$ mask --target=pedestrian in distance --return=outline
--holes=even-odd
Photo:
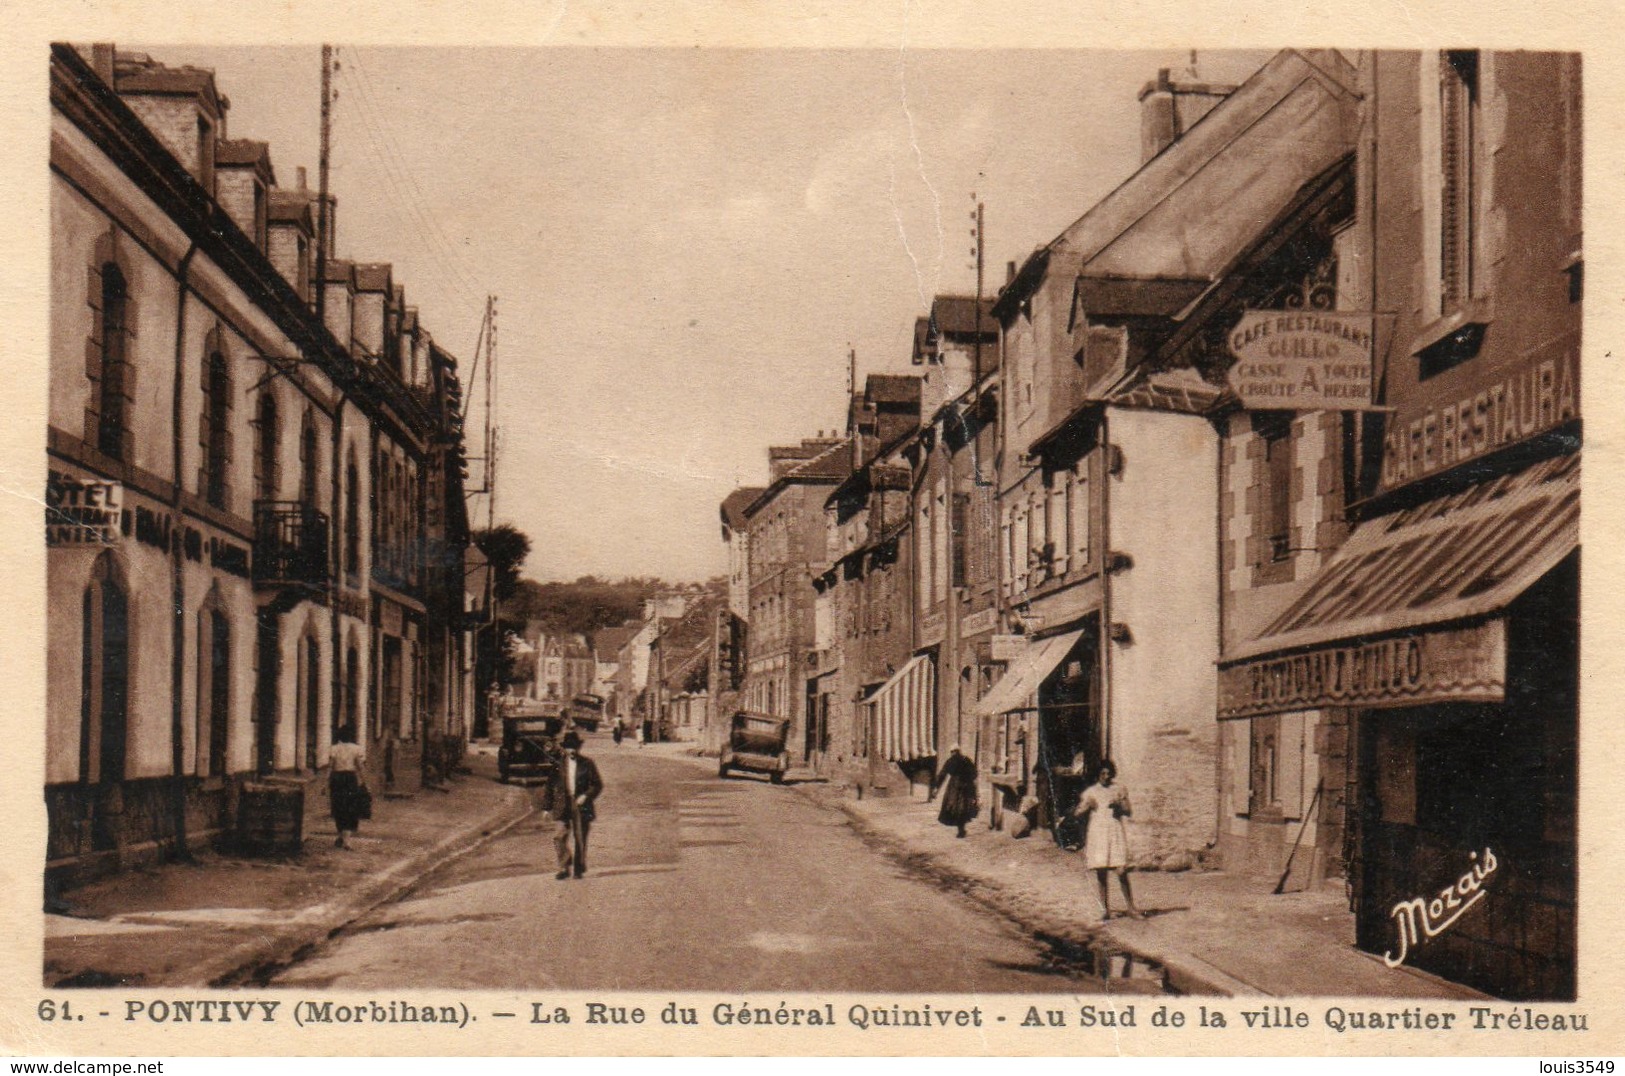
[[[365,761],[365,753],[356,741],[355,726],[347,725],[340,729],[330,749],[330,778],[329,785],[330,807],[337,832],[335,847],[348,848],[347,834],[356,834],[360,820],[371,816],[371,797],[362,777],[362,767]]]
[[[956,837],[962,839],[967,836],[966,825],[975,818],[979,810],[977,795],[977,771],[974,762],[961,753],[960,747],[956,745],[950,748],[949,755],[931,786],[931,796],[935,796],[939,787],[944,789],[938,817],[941,824],[957,828]]]
[[[625,731],[622,721],[618,720],[613,724],[612,737],[614,744],[618,747],[622,745]]]
[[[652,719],[644,719],[642,726],[642,738],[639,744],[646,743],[652,743],[655,739],[655,727]]]
[[[1084,821],[1086,828],[1084,851],[1086,867],[1096,872],[1103,921],[1110,919],[1108,875],[1115,871],[1131,918],[1144,918],[1135,904],[1128,876],[1128,843],[1124,819],[1133,813],[1126,788],[1117,782],[1117,768],[1113,760],[1107,759],[1100,764],[1096,783],[1084,790],[1070,815]]]
[[[586,872],[588,837],[595,814],[595,801],[604,788],[598,769],[592,760],[580,754],[583,739],[573,730],[565,733],[562,742],[563,756],[559,759],[549,782],[546,809],[553,822],[553,836],[558,866],[557,879],[582,878]]]

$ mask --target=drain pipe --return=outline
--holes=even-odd
[[[329,584],[330,636],[329,646],[331,707],[330,736],[344,724],[344,674],[355,675],[355,670],[343,670],[340,658],[342,651],[340,601],[342,594],[342,576],[345,571],[344,527],[349,524],[348,520],[341,521],[341,476],[345,468],[341,458],[343,443],[343,413],[350,396],[334,379],[338,395],[331,421],[331,465],[330,522],[331,544],[330,554],[331,576]],[[354,733],[357,743],[363,742],[359,719]]]
[[[176,267],[177,302],[172,403],[172,480],[171,505],[174,527],[170,536],[172,583],[171,694],[171,746],[173,779],[174,857],[177,861],[190,861],[186,822],[186,789],[183,698],[185,676],[185,621],[184,538],[186,529],[182,512],[183,475],[182,470],[183,442],[182,429],[186,311],[190,265],[198,249],[196,242],[192,241]]]

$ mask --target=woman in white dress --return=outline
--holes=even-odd
[[[1110,919],[1108,874],[1116,870],[1130,917],[1142,918],[1134,902],[1128,875],[1128,846],[1124,818],[1133,814],[1126,788],[1116,783],[1117,771],[1115,763],[1108,758],[1101,763],[1096,783],[1082,792],[1071,814],[1087,823],[1084,851],[1086,866],[1096,872],[1103,920]]]

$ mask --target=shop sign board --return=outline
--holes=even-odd
[[[1509,445],[1533,438],[1580,417],[1578,337],[1563,337],[1537,348],[1510,370],[1468,364],[1461,369],[1470,383],[1442,401],[1418,400],[1419,408],[1407,399],[1395,399],[1397,405],[1383,440],[1382,488],[1391,489],[1451,468]]]
[[[989,632],[998,625],[998,610],[989,608],[970,614],[962,618],[960,625],[960,637],[967,637]]]
[[[1361,410],[1372,409],[1373,315],[1331,311],[1246,311],[1229,336],[1229,348],[1235,360],[1229,371],[1229,385],[1244,407],[1258,409],[1307,410]]]
[[[49,473],[46,495],[46,542],[48,546],[91,545],[109,545],[119,542],[123,526],[124,489],[120,482],[79,477],[52,469]]]
[[[990,642],[990,656],[993,661],[1007,662],[1020,658],[1026,651],[1030,637],[1026,635],[1004,634],[992,636]]]
[[[1423,632],[1375,640],[1337,644],[1296,654],[1265,656],[1220,669],[1218,715],[1222,720],[1325,707],[1393,707],[1435,702],[1499,702],[1505,700],[1505,621],[1496,620],[1472,627]]]

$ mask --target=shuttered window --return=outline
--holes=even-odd
[[[1473,296],[1476,283],[1474,279],[1476,208],[1482,127],[1479,103],[1478,52],[1470,50],[1453,50],[1440,54],[1439,86],[1440,100],[1441,228],[1440,232],[1441,270],[1441,312],[1448,313]]]

